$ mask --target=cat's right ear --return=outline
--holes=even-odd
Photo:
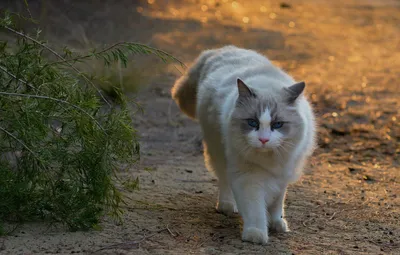
[[[237,80],[237,84],[239,96],[239,98],[254,97],[255,97],[255,95],[249,87],[239,78]]]
[[[299,82],[287,88],[285,88],[285,90],[288,96],[287,97],[287,101],[289,104],[293,104],[295,101],[300,95],[303,91],[305,87],[305,82]]]

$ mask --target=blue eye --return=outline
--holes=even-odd
[[[271,128],[274,129],[278,129],[282,127],[284,123],[282,122],[275,122],[271,124]]]
[[[257,121],[253,119],[248,119],[247,121],[248,125],[254,128],[258,128],[258,124],[259,125]]]

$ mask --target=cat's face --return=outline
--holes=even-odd
[[[250,148],[260,150],[286,150],[286,148],[294,147],[293,140],[300,133],[302,120],[298,113],[295,101],[302,92],[304,88],[304,83],[298,83],[288,88],[273,92],[268,95],[263,95],[252,90],[239,79],[238,80],[239,98],[238,98],[235,109],[232,116],[232,130],[235,137],[233,138],[241,141],[245,143],[243,150],[246,150]]]

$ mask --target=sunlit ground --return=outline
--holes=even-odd
[[[84,234],[68,234],[64,236],[67,247],[74,247],[78,244],[88,250],[95,250],[103,245],[139,239],[145,234],[168,224],[179,235],[175,237],[168,233],[162,233],[132,249],[124,250],[122,254],[180,254],[259,253],[286,254],[400,254],[400,59],[400,2],[388,0],[342,1],[317,0],[305,1],[238,1],[222,0],[164,1],[160,0],[132,1],[120,0],[93,4],[77,1],[47,3],[44,32],[52,36],[52,41],[60,45],[66,44],[77,49],[117,41],[138,41],[164,49],[189,64],[203,50],[230,44],[253,49],[265,54],[274,62],[299,80],[306,81],[308,95],[314,106],[319,120],[319,146],[302,180],[290,187],[287,200],[287,216],[292,232],[285,235],[272,235],[270,244],[265,248],[240,242],[239,219],[229,219],[215,213],[213,207],[216,192],[215,185],[202,163],[199,126],[182,115],[169,98],[169,89],[180,74],[174,68],[154,69],[155,59],[148,63],[141,58],[136,68],[152,78],[137,98],[145,106],[145,115],[134,118],[142,136],[143,169],[150,166],[156,170],[150,174],[147,170],[134,170],[126,176],[141,176],[141,190],[128,196],[135,200],[143,200],[157,207],[142,207],[136,203],[127,204],[132,208],[126,215],[126,224],[119,227],[105,219],[103,232]],[[33,246],[36,239],[57,241],[63,233],[34,236],[34,230],[27,228],[28,237],[22,240]],[[19,247],[22,238],[15,237],[9,240],[8,247]],[[41,246],[45,251],[54,248],[50,242]],[[32,12],[42,10],[32,3]]]

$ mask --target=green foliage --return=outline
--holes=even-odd
[[[144,84],[148,84],[149,80],[151,79],[151,75],[149,73],[144,67],[136,65],[131,65],[127,68],[123,67],[120,62],[112,64],[106,66],[102,60],[89,61],[88,65],[83,65],[81,69],[85,69],[86,73],[89,73],[93,77],[103,77],[96,80],[96,86],[102,90],[108,96],[113,99],[120,100],[121,91],[123,95],[124,94],[136,93],[141,89]]]
[[[179,63],[181,67],[186,67],[183,63],[168,53],[152,47],[138,43],[118,42],[100,51],[95,49],[88,54],[84,55],[80,55],[70,58],[66,61],[59,61],[53,64],[60,64],[64,65],[72,63],[80,64],[81,62],[90,59],[94,59],[90,63],[90,67],[88,71],[92,77],[96,79],[96,85],[110,97],[119,100],[120,95],[120,91],[125,93],[136,92],[139,90],[141,84],[149,80],[148,76],[152,76],[157,68],[153,63],[152,66],[151,71],[133,67],[127,69],[128,57],[130,55],[152,55],[160,59],[165,63],[170,61]],[[70,52],[66,52],[67,55],[72,53]]]
[[[2,222],[22,222],[43,219],[66,224],[71,230],[88,229],[96,226],[105,211],[114,216],[119,216],[121,212],[119,205],[122,201],[122,196],[115,186],[115,174],[121,163],[129,167],[139,156],[139,146],[133,127],[126,99],[121,94],[118,106],[107,102],[93,82],[96,77],[89,77],[76,68],[73,64],[92,58],[101,58],[107,66],[116,61],[126,65],[129,54],[155,54],[164,61],[177,60],[168,54],[147,46],[133,43],[120,43],[103,50],[93,50],[87,55],[75,55],[66,47],[61,55],[39,39],[39,32],[33,37],[12,28],[12,17],[7,14],[0,21],[0,27],[11,35],[15,36],[16,40],[0,42],[0,232],[3,232]]]
[[[123,184],[125,188],[129,191],[132,191],[140,189],[140,181],[139,177],[137,177],[134,179],[128,178],[128,180],[124,181]]]

